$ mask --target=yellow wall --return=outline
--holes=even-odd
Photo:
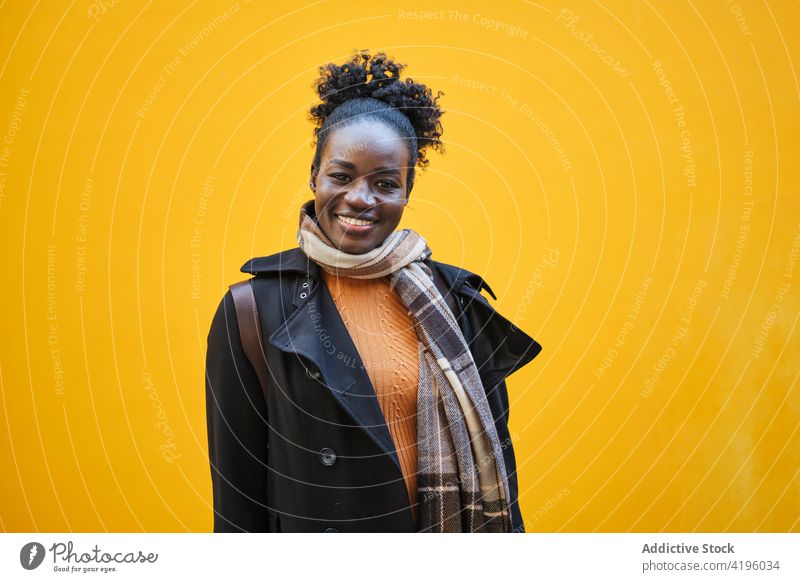
[[[3,258],[0,447],[0,527],[6,531],[209,531],[212,523],[206,444],[203,371],[206,335],[213,311],[244,260],[294,246],[298,207],[308,197],[311,126],[306,119],[318,64],[345,59],[353,48],[383,49],[409,65],[406,73],[444,92],[446,155],[431,154],[431,168],[418,181],[402,225],[422,233],[438,258],[483,273],[498,295],[497,308],[544,345],[540,357],[510,379],[511,422],[520,470],[521,504],[528,531],[800,531],[799,421],[800,213],[798,178],[800,8],[790,1],[528,2],[164,2],[4,2],[0,11],[0,227]]]

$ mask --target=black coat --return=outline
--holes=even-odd
[[[231,292],[226,293],[218,307],[209,332],[206,366],[207,429],[213,490],[214,532],[326,532],[414,532],[408,496],[394,445],[373,388],[356,349],[316,264],[297,248],[248,261],[240,270],[255,275],[253,282],[269,372],[269,385],[265,395],[242,349]],[[492,308],[480,291],[483,287],[496,298],[482,277],[463,269],[428,259],[426,263],[434,271],[464,334],[482,379],[503,449],[512,500],[512,521],[516,531],[524,531],[517,499],[516,463],[507,424],[509,408],[505,378],[532,360],[542,347]]]

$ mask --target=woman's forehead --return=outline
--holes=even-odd
[[[405,164],[408,154],[406,141],[394,131],[382,123],[371,121],[364,121],[347,125],[334,129],[328,138],[323,155],[328,160],[336,159],[356,163],[360,160],[370,162],[379,159],[385,162],[393,162],[397,164]]]

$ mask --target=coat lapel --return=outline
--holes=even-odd
[[[356,347],[347,330],[327,287],[319,276],[319,271],[309,268],[308,277],[304,279],[309,283],[307,296],[289,318],[273,332],[269,338],[270,344],[287,353],[299,354],[311,360],[321,374],[321,380],[339,404],[360,427],[367,432],[385,454],[389,455],[399,471],[400,465],[396,450],[375,392]]]

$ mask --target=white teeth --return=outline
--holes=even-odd
[[[354,218],[342,216],[343,215],[336,215],[338,219],[342,222],[346,224],[353,225],[364,226],[373,224],[376,221],[371,221]]]

